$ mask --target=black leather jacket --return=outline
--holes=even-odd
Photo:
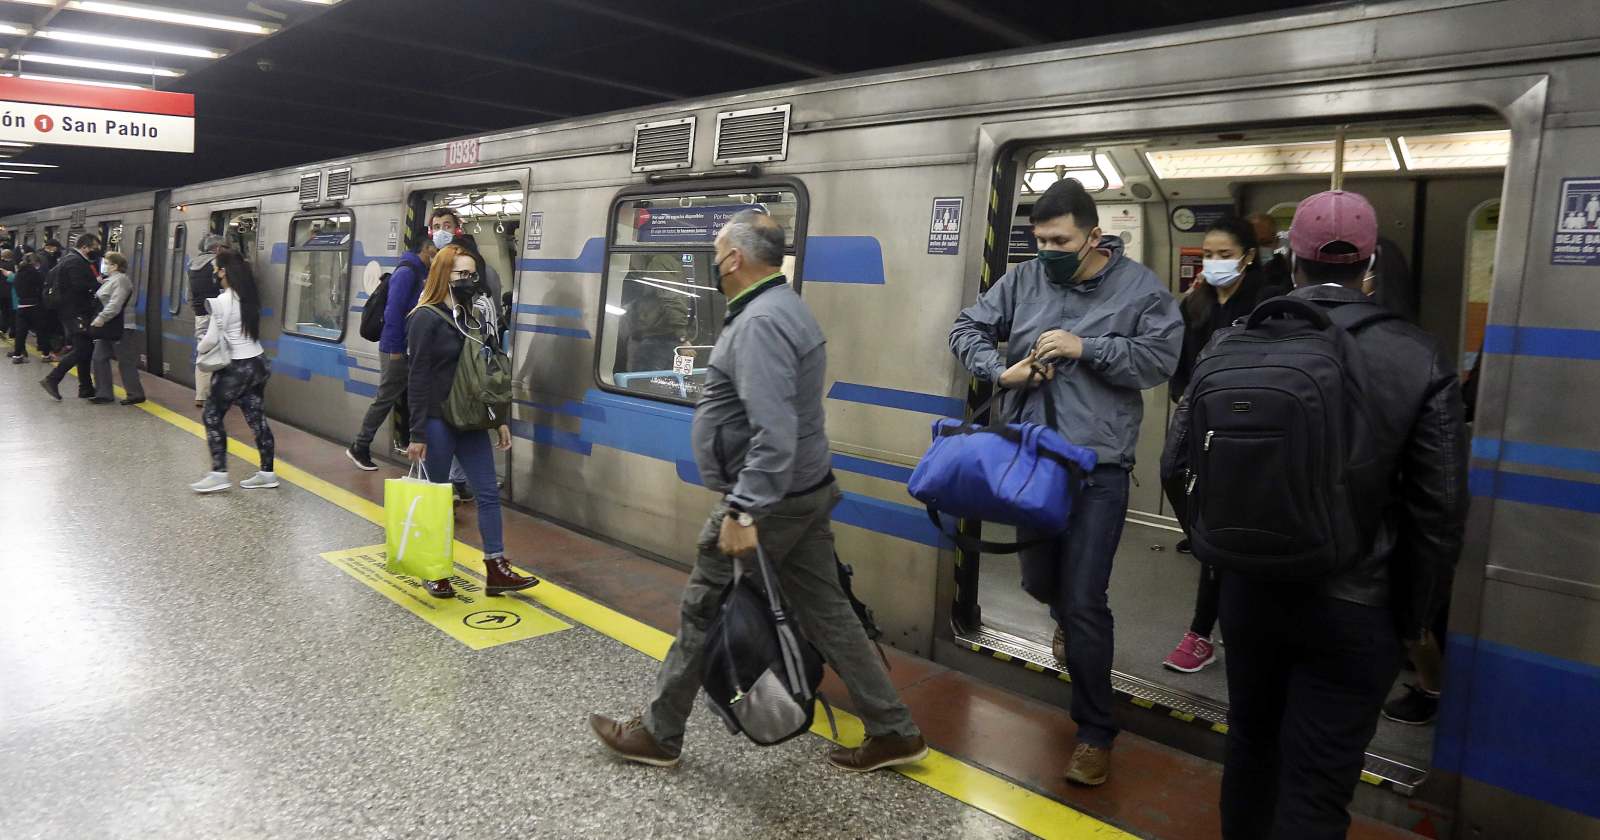
[[[1327,597],[1391,609],[1401,638],[1416,639],[1447,601],[1461,546],[1467,508],[1467,436],[1463,420],[1463,405],[1456,373],[1428,333],[1400,319],[1368,325],[1355,336],[1367,364],[1366,402],[1373,416],[1379,456],[1391,481],[1390,499],[1368,557],[1354,568],[1320,584]],[[1369,300],[1357,290],[1331,285],[1298,288],[1292,295],[1331,308]],[[1168,440],[1179,440],[1190,419],[1186,399],[1175,412]],[[1170,452],[1163,459],[1164,480],[1178,453]]]

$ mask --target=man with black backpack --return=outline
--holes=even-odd
[[[100,238],[94,233],[84,233],[77,238],[71,250],[65,254],[46,277],[46,296],[56,302],[56,311],[70,342],[70,352],[62,358],[56,368],[41,381],[41,385],[56,401],[61,399],[58,386],[72,368],[76,368],[79,398],[89,399],[95,396],[91,373],[91,362],[95,341],[89,334],[90,318],[97,309],[94,294],[98,284],[94,266],[100,260]]]
[[[1300,203],[1290,233],[1296,292],[1259,305],[1244,324],[1219,334],[1199,360],[1190,387],[1175,414],[1162,467],[1165,487],[1186,497],[1187,524],[1196,557],[1223,571],[1220,622],[1228,645],[1229,726],[1221,804],[1223,836],[1228,840],[1345,838],[1349,806],[1379,714],[1402,664],[1402,640],[1420,637],[1446,596],[1462,539],[1466,506],[1466,437],[1456,374],[1429,335],[1365,297],[1360,289],[1378,244],[1376,213],[1359,194],[1331,190]]]
[[[381,315],[377,322],[381,374],[377,393],[352,444],[347,449],[347,457],[360,469],[373,472],[378,468],[370,453],[371,442],[392,411],[400,412],[400,421],[395,424],[397,446],[409,444],[409,423],[405,398],[409,372],[406,342],[406,317],[416,307],[432,261],[438,250],[431,238],[423,238],[417,249],[403,254],[397,267],[366,302],[362,317],[362,335],[367,338],[369,329],[368,308],[372,315]]]
[[[867,738],[860,747],[833,750],[827,759],[839,768],[860,773],[919,761],[927,755],[926,742],[899,696],[841,585],[829,515],[842,496],[834,480],[824,423],[825,339],[819,324],[780,271],[786,254],[786,232],[772,217],[750,209],[735,216],[715,238],[711,277],[728,299],[723,329],[710,359],[702,397],[696,407],[692,433],[697,464],[706,487],[721,495],[699,537],[698,555],[683,596],[680,630],[658,673],[654,695],[643,714],[625,722],[593,714],[588,723],[608,750],[629,761],[668,767],[679,762],[686,724],[702,685],[708,636],[726,601],[737,605],[736,593],[751,594],[748,582],[731,591],[737,557],[774,576],[781,592],[766,593],[793,612],[811,643],[840,676],[864,721]],[[777,696],[758,683],[741,687],[722,711],[725,721],[741,719],[743,694]],[[795,720],[799,729],[810,719],[812,684],[797,686],[806,703]],[[746,728],[745,733],[762,744],[775,741]],[[714,682],[728,685],[715,674],[704,682],[711,697]],[[813,658],[807,675],[820,679],[820,667]],[[744,614],[762,618],[759,606]],[[799,667],[782,669],[798,679]]]

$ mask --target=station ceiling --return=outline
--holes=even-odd
[[[390,147],[486,132],[655,103],[876,69],[1312,6],[1314,0],[1152,0],[1122,3],[1018,0],[691,0],[138,0],[0,0],[0,72],[135,85],[196,94],[196,152],[189,155],[47,146],[1,150],[0,169],[15,162],[56,166],[0,182],[0,213],[189,183]],[[139,66],[114,69],[79,66],[81,59]]]

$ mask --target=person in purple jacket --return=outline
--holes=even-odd
[[[405,398],[409,372],[406,350],[406,316],[415,308],[428,273],[428,266],[439,250],[431,236],[423,239],[416,251],[407,251],[390,277],[379,348],[381,375],[377,393],[363,420],[361,428],[345,454],[360,469],[370,471],[378,469],[370,454],[370,445],[377,432],[392,411],[403,412],[395,426],[396,446],[403,447],[409,444],[409,424],[405,416],[406,408]],[[434,211],[429,228],[436,217],[455,215],[453,211],[442,208]]]

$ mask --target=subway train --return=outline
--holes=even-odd
[[[1194,279],[1205,228],[1223,214],[1268,213],[1286,229],[1297,200],[1328,187],[1337,154],[1346,188],[1366,194],[1380,213],[1383,240],[1410,269],[1391,289],[1404,313],[1436,336],[1464,372],[1481,367],[1472,444],[1470,523],[1450,606],[1443,712],[1434,727],[1384,725],[1371,748],[1356,808],[1438,837],[1600,838],[1600,488],[1600,367],[1600,17],[1567,0],[1402,0],[1355,3],[796,84],[584,118],[15,215],[2,220],[26,246],[94,230],[131,258],[146,367],[175,382],[192,384],[193,324],[184,269],[206,232],[221,233],[253,262],[264,291],[263,333],[275,372],[267,402],[272,417],[342,442],[354,435],[379,379],[377,349],[356,330],[363,302],[403,251],[420,241],[430,208],[453,207],[514,300],[515,444],[499,465],[512,504],[677,565],[687,565],[710,500],[692,463],[688,422],[725,305],[710,279],[713,233],[735,211],[760,206],[789,230],[787,273],[830,337],[826,422],[844,500],[835,514],[839,550],[893,645],[1039,699],[1060,703],[1071,686],[1050,652],[1046,610],[1021,594],[1016,557],[961,554],[942,538],[904,488],[938,417],[963,415],[983,394],[951,355],[946,338],[957,311],[1035,248],[1026,221],[1033,197],[1060,178],[1078,178],[1098,200],[1102,226],[1179,293]],[[1116,680],[1126,727],[1211,759],[1220,756],[1228,706],[1222,669],[1176,676],[1158,665],[1188,624],[1197,572],[1160,492],[1156,466],[1171,406],[1165,387],[1146,392],[1132,506],[1111,585],[1117,625]]]

